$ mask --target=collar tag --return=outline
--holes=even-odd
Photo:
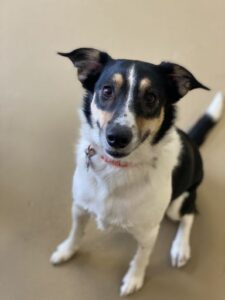
[[[87,171],[91,165],[92,168],[93,166],[91,159],[96,153],[95,149],[94,149],[90,144],[86,150],[85,149],[86,159],[86,163]]]

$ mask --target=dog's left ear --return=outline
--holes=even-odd
[[[58,52],[59,55],[64,56],[69,58],[77,69],[78,77],[84,88],[90,91],[94,91],[94,86],[100,75],[104,67],[111,59],[111,58],[107,53],[91,48],[80,48],[68,53],[66,53]]]
[[[210,89],[202,84],[198,81],[196,79],[188,70],[181,66],[180,65],[168,62],[162,62],[159,66],[163,74],[166,76],[166,80],[169,94],[169,98],[170,98],[172,102],[176,102],[190,91],[190,90],[198,88],[202,88],[206,90],[210,90]]]

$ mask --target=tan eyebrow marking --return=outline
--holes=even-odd
[[[144,78],[140,81],[139,88],[140,91],[142,95],[146,89],[151,86],[151,80],[148,78]]]
[[[120,89],[123,84],[124,80],[122,74],[118,73],[115,73],[112,78],[112,79],[115,84],[117,89]]]

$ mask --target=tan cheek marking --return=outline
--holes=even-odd
[[[113,75],[112,79],[115,84],[117,90],[118,90],[122,87],[123,83],[124,82],[123,77],[120,73],[117,73]]]
[[[151,80],[147,78],[145,78],[141,80],[139,86],[139,90],[141,94],[142,95],[143,95],[146,89],[151,86]]]
[[[97,108],[96,104],[93,102],[92,101],[91,106],[92,115],[96,121],[98,121],[101,128],[105,126],[106,126],[107,123],[112,119],[113,113],[105,111],[100,110],[102,109]]]
[[[161,111],[159,117],[153,119],[149,119],[141,118],[140,117],[136,119],[137,125],[142,135],[145,134],[149,129],[152,134],[156,133],[158,131],[164,119],[164,109],[161,109]]]

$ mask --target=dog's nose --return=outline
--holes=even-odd
[[[118,124],[116,124],[116,125],[108,127],[106,132],[106,136],[108,144],[112,147],[117,148],[124,148],[131,142],[132,136],[132,132],[130,128],[126,126],[122,126]]]

